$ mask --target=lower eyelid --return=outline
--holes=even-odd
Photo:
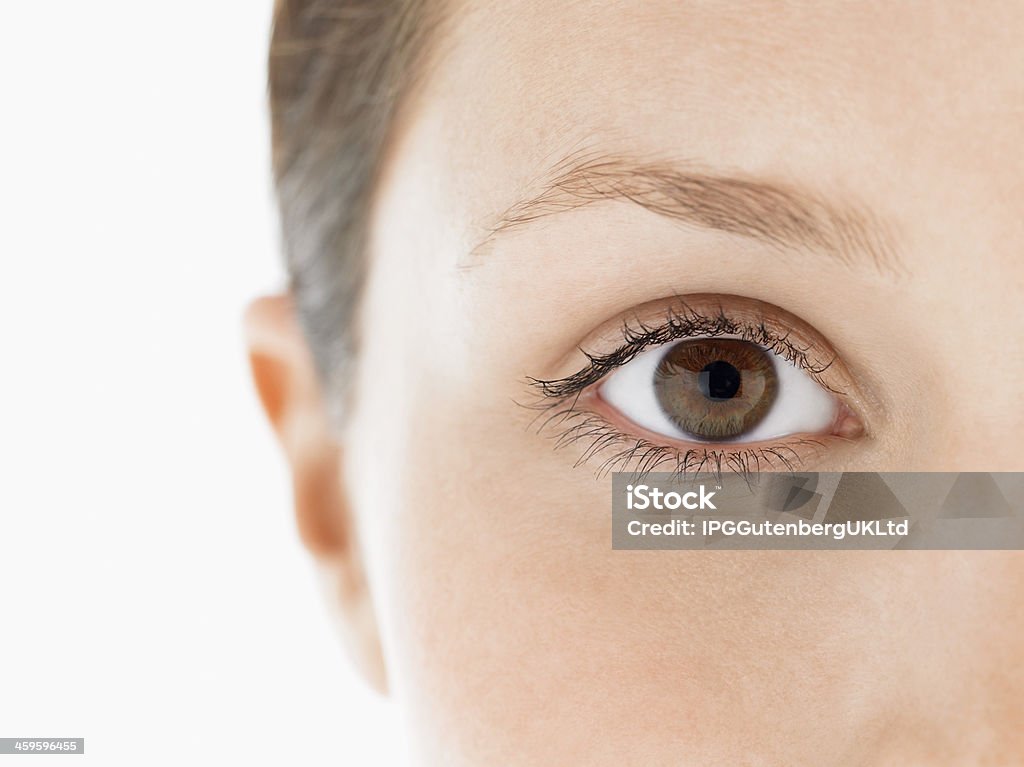
[[[714,448],[724,450],[743,450],[751,447],[756,448],[784,444],[788,440],[798,441],[802,439],[819,441],[833,435],[829,433],[813,434],[798,433],[781,437],[754,441],[745,441],[741,438],[731,441],[712,441],[677,439],[653,432],[641,426],[636,425],[620,414],[601,397],[599,390],[586,393],[578,399],[578,406],[607,421],[611,427],[617,429],[627,437],[633,437],[657,444],[661,444],[678,449],[701,448]]]
[[[604,406],[597,391],[586,391],[572,402],[545,406],[551,412],[541,423],[540,431],[554,441],[556,451],[573,447],[578,455],[575,465],[595,464],[598,476],[614,471],[647,471],[692,472],[697,470],[747,472],[792,470],[818,462],[832,445],[849,444],[851,440],[839,435],[793,435],[779,440],[731,445],[726,443],[675,442],[624,423]]]

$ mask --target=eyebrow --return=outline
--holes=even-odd
[[[513,204],[497,219],[482,242],[471,250],[471,257],[479,256],[505,233],[516,230],[542,219],[603,201],[616,200],[632,202],[652,212],[687,225],[724,232],[764,242],[779,249],[826,253],[848,266],[867,264],[889,278],[904,272],[889,229],[865,208],[851,204],[837,205],[807,190],[736,176],[723,175],[657,162],[639,162],[628,158],[574,154],[557,164],[547,175],[538,193]]]

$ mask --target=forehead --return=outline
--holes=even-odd
[[[866,198],[895,197],[907,216],[953,205],[968,219],[979,197],[1021,200],[1021,159],[1017,146],[1024,124],[1024,6],[946,2],[916,3],[720,3],[664,1],[470,2],[456,3],[436,47],[437,60],[411,113],[422,150],[452,178],[452,187],[437,190],[474,222],[505,207],[563,157],[582,148],[598,147],[691,162],[753,175],[796,180],[827,190],[837,186]]]

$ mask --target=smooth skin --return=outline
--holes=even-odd
[[[574,467],[584,447],[554,449],[552,436],[533,428],[526,377],[557,378],[580,368],[579,345],[596,345],[634,308],[693,294],[736,295],[771,304],[799,317],[832,345],[848,372],[864,433],[806,457],[806,469],[1024,471],[1024,215],[1024,3],[823,3],[527,2],[455,3],[421,88],[405,110],[374,204],[369,279],[360,314],[360,358],[342,426],[334,430],[287,296],[257,300],[247,318],[254,377],[293,472],[299,528],[308,547],[332,570],[353,656],[372,682],[395,697],[408,723],[414,756],[424,765],[1012,765],[1024,761],[1024,557],[1016,552],[644,552],[610,550],[610,479],[595,476],[597,464]],[[596,201],[488,235],[519,202],[536,197],[568,156],[621,157],[800,190],[839,209],[859,211],[892,267],[673,220],[627,201]]]

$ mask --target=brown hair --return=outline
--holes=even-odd
[[[283,242],[292,291],[299,317],[328,390],[338,391],[349,379],[348,371],[356,351],[355,312],[365,276],[365,253],[370,202],[397,110],[410,89],[422,55],[428,25],[423,0],[277,0],[269,58],[269,89],[272,124],[273,164],[281,221]]]

